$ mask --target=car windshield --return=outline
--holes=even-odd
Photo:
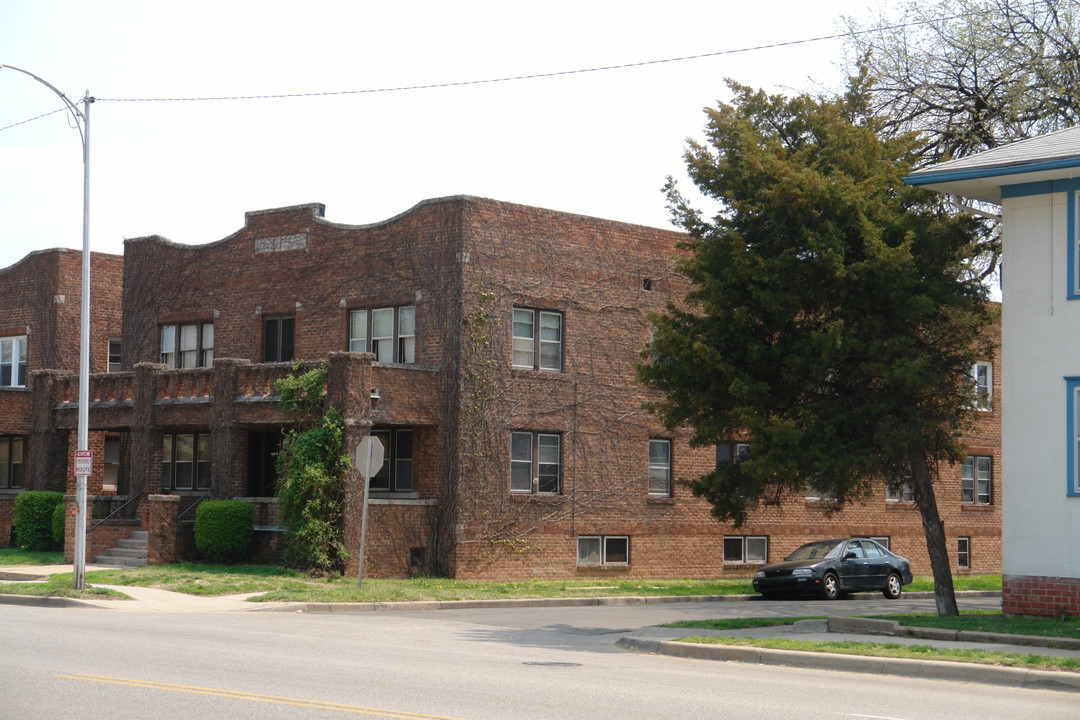
[[[833,558],[838,557],[840,550],[843,546],[844,542],[830,541],[818,541],[803,545],[790,554],[786,559],[789,561]]]

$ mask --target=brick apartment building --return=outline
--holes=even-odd
[[[374,433],[386,446],[386,465],[371,484],[365,574],[392,577],[440,567],[460,578],[745,576],[809,539],[850,534],[873,537],[912,559],[916,572],[930,572],[919,514],[902,492],[890,498],[882,487],[860,504],[839,510],[825,495],[788,496],[777,506],[761,507],[738,529],[718,523],[679,481],[738,457],[744,445],[692,449],[641,409],[653,392],[635,383],[634,363],[647,358],[650,314],[683,297],[688,287],[674,267],[680,233],[465,196],[428,200],[385,222],[353,227],[327,222],[318,204],[247,213],[244,228],[219,242],[187,247],[156,237],[127,240],[119,282],[120,258],[94,257],[111,270],[93,281],[114,291],[92,295],[112,304],[123,287],[122,365],[91,378],[90,426],[99,450],[88,488],[104,521],[91,531],[87,544],[90,555],[139,527],[150,531],[151,562],[168,562],[190,552],[191,505],[206,497],[241,497],[255,504],[258,544],[269,559],[278,537],[273,462],[283,425],[272,383],[288,373],[295,359],[327,365],[329,401],[345,413],[347,448]],[[0,307],[0,341],[29,337],[28,384],[0,387],[0,442],[24,445],[22,487],[54,487],[68,474],[77,418],[75,361],[54,354],[72,344],[60,327],[18,319],[18,305]],[[943,470],[938,500],[958,572],[1000,571],[1000,413],[992,399],[1000,396],[996,357],[974,367],[983,407],[969,436],[969,460]],[[347,535],[350,548],[358,548],[361,486],[356,477],[349,479]],[[53,296],[60,292],[29,260],[0,272],[0,291],[24,272]],[[12,499],[21,487],[9,470],[7,486],[0,480],[0,531],[6,540]],[[94,326],[96,344],[117,332],[109,323]],[[94,371],[106,371],[104,349]]]

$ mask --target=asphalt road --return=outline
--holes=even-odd
[[[788,717],[983,720],[1077,720],[1076,694],[683,659],[623,651],[613,645],[623,631],[683,618],[773,614],[804,615],[902,611],[932,607],[932,600],[875,600],[760,602],[480,610],[402,611],[332,615],[297,613],[189,614],[127,613],[110,610],[0,606],[0,719],[85,717],[124,718],[329,718],[350,715],[384,718],[486,720],[722,717],[726,720],[784,720]],[[963,607],[996,606],[997,599],[963,601]]]

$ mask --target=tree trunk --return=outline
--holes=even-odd
[[[949,556],[944,531],[944,526],[938,512],[933,484],[933,476],[925,452],[920,448],[916,448],[910,454],[912,475],[916,502],[920,511],[934,582],[934,589],[936,608],[939,616],[955,616],[959,614],[954,591]]]

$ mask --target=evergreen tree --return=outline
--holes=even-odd
[[[878,121],[867,113],[866,74],[853,78],[845,97],[831,98],[770,96],[732,83],[735,101],[709,110],[705,143],[691,142],[685,155],[690,177],[702,193],[720,204],[716,217],[706,218],[669,181],[667,191],[674,218],[689,234],[681,270],[695,286],[682,303],[653,318],[655,330],[651,359],[638,367],[641,381],[665,394],[652,408],[670,429],[687,426],[693,430],[692,445],[705,446],[736,439],[750,442],[749,456],[691,481],[692,492],[711,503],[716,518],[740,525],[757,504],[778,502],[784,492],[803,493],[808,486],[831,492],[841,505],[862,499],[874,483],[911,484],[921,515],[934,576],[939,614],[957,614],[948,555],[933,490],[939,466],[963,459],[960,435],[971,415],[972,385],[968,374],[976,357],[988,349],[983,333],[991,319],[985,288],[963,268],[980,232],[980,219],[948,213],[937,195],[902,183],[918,149],[911,136],[880,138]]]

